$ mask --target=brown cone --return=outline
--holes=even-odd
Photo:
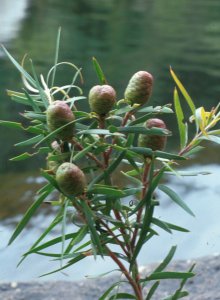
[[[59,187],[65,194],[69,196],[73,196],[83,194],[86,186],[86,179],[84,174],[79,167],[72,163],[66,162],[62,164],[61,164],[57,170],[56,175],[56,180]]]
[[[153,76],[149,73],[145,71],[139,71],[132,76],[129,82],[125,91],[124,96],[125,99],[133,104],[138,104],[143,105],[148,101],[150,97],[152,92],[153,80]]]
[[[60,101],[58,100],[49,105],[49,106],[46,113],[47,119],[47,123],[48,127],[51,132],[67,124],[75,119],[74,115],[69,106],[64,101]],[[64,141],[67,141],[72,138],[73,134],[74,126],[74,124],[70,124],[62,129],[61,131],[57,133],[57,137]]]
[[[143,147],[150,148],[154,151],[159,150],[161,151],[165,149],[167,138],[166,136],[152,135],[140,134],[138,140],[138,146]],[[166,126],[163,120],[157,118],[153,118],[146,121],[145,126],[148,129],[155,127],[163,129],[166,129]]]
[[[97,114],[101,116],[105,116],[113,107],[116,101],[116,93],[114,89],[109,85],[96,85],[90,90],[88,98],[89,98],[89,104],[92,112],[93,111],[97,113]]]

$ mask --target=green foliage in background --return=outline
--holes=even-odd
[[[159,285],[160,281],[166,279],[179,279],[179,287],[168,299],[181,299],[189,294],[184,289],[185,282],[194,275],[192,266],[190,270],[172,271],[166,270],[176,251],[176,246],[172,247],[162,262],[148,275],[144,276],[140,273],[137,260],[144,245],[151,239],[158,235],[157,228],[162,229],[171,235],[173,231],[187,232],[188,230],[155,217],[154,212],[160,203],[155,193],[158,189],[164,193],[187,213],[194,216],[191,210],[176,192],[162,182],[167,175],[188,176],[197,174],[178,171],[174,168],[202,149],[201,142],[205,140],[220,143],[220,130],[215,127],[220,118],[219,105],[207,111],[202,107],[197,107],[172,69],[170,71],[175,84],[174,93],[174,112],[170,105],[153,107],[148,105],[153,85],[153,76],[144,70],[134,74],[125,89],[125,99],[118,99],[114,88],[109,85],[106,77],[97,60],[93,58],[94,70],[97,76],[97,86],[91,88],[88,97],[84,96],[81,86],[83,82],[81,69],[69,62],[59,62],[60,29],[57,38],[54,64],[46,76],[37,74],[33,63],[30,59],[31,73],[27,72],[24,68],[25,57],[20,65],[2,45],[2,49],[21,74],[24,87],[22,92],[10,91],[8,93],[12,100],[24,105],[23,117],[29,121],[29,126],[24,126],[20,123],[4,120],[0,121],[1,126],[27,131],[31,137],[14,145],[19,149],[26,149],[10,160],[13,161],[26,160],[36,155],[46,155],[46,162],[41,172],[47,182],[37,193],[37,197],[17,226],[9,242],[10,245],[24,229],[38,208],[45,202],[57,208],[57,214],[52,222],[34,244],[23,256],[20,263],[31,254],[45,255],[61,262],[60,268],[49,272],[43,276],[66,269],[90,256],[110,257],[117,266],[117,271],[123,275],[121,280],[113,284],[99,299],[151,299]],[[179,153],[172,153],[164,151],[167,141],[172,134],[172,128],[168,129],[161,118],[165,114],[175,115],[179,130],[180,140]],[[56,74],[58,67],[68,65],[74,72],[73,76],[67,84],[60,87],[56,82]],[[91,112],[81,111],[77,109],[78,101],[88,101]],[[61,235],[53,239],[45,240],[56,226],[61,226]],[[133,288],[133,294],[124,293],[118,289],[125,281]],[[188,121],[183,110],[181,101],[185,101],[192,116]],[[51,252],[50,247],[58,244],[62,245],[60,254]],[[66,229],[70,214],[74,232],[67,233]],[[117,176],[125,177],[124,185],[120,186],[117,181]],[[194,127],[194,135],[188,137],[188,131]],[[129,196],[132,200],[127,202]]]

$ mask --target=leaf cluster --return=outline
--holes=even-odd
[[[24,85],[23,92],[7,91],[10,98],[24,106],[23,117],[29,121],[29,126],[25,127],[20,123],[12,122],[5,120],[0,121],[0,125],[28,132],[31,136],[27,140],[19,142],[15,146],[19,148],[31,148],[27,151],[23,152],[12,158],[13,161],[25,160],[37,155],[46,154],[46,166],[40,172],[48,182],[38,191],[36,199],[18,224],[9,242],[9,245],[19,236],[42,203],[46,202],[57,207],[57,213],[54,219],[39,238],[23,256],[20,263],[28,256],[32,254],[47,256],[61,263],[59,268],[48,273],[43,276],[63,270],[90,256],[110,257],[116,264],[125,278],[113,285],[98,299],[151,299],[159,285],[161,279],[180,279],[180,287],[168,299],[179,299],[189,295],[183,288],[185,282],[194,275],[192,271],[193,267],[187,272],[175,272],[166,270],[176,251],[176,246],[172,247],[163,262],[150,274],[144,278],[139,273],[137,261],[140,252],[148,241],[159,234],[156,230],[161,229],[170,234],[174,231],[188,232],[187,229],[155,217],[154,213],[161,200],[156,197],[157,190],[161,191],[188,214],[195,215],[181,197],[167,185],[161,182],[165,176],[173,175],[178,176],[194,176],[198,173],[179,172],[174,169],[176,165],[187,159],[194,153],[202,148],[199,144],[205,139],[219,143],[220,129],[214,129],[220,118],[219,106],[212,108],[210,112],[206,112],[204,108],[196,108],[195,104],[172,69],[171,73],[176,85],[174,92],[174,113],[177,119],[180,137],[180,149],[178,153],[172,153],[161,150],[153,150],[147,147],[140,147],[137,142],[139,135],[145,135],[151,137],[169,137],[173,133],[165,128],[146,128],[145,123],[149,119],[173,113],[170,105],[153,107],[129,103],[126,99],[120,99],[106,116],[100,116],[94,112],[78,111],[76,102],[88,99],[83,95],[81,86],[75,85],[78,79],[82,83],[81,69],[68,62],[58,62],[59,55],[60,29],[57,39],[54,64],[46,76],[37,76],[32,60],[30,60],[32,75],[24,69],[24,61],[20,64],[13,58],[7,50],[3,47],[5,53],[21,74]],[[75,164],[81,168],[87,178],[88,183],[83,194],[70,196],[63,191],[56,179],[56,170],[64,162]],[[73,121],[52,131],[48,128],[47,119],[47,108],[54,101],[60,99],[69,105],[75,117]],[[74,69],[74,74],[70,83],[60,87],[56,82],[56,74],[58,67],[64,64]],[[188,127],[179,96],[178,89],[192,112],[189,122],[195,122],[195,134],[191,140],[188,139]],[[74,124],[74,133],[72,138],[66,142],[60,139],[57,134],[70,124]],[[100,84],[107,84],[107,80],[97,60],[93,57],[93,66]],[[119,286],[126,281],[133,288],[134,294],[130,294],[119,291]],[[52,230],[59,225],[61,233],[59,237],[48,239]],[[54,245],[61,245],[61,251],[58,253],[51,250]],[[67,233],[67,225],[70,226],[70,215],[73,223],[71,233]],[[147,295],[143,298],[143,288],[149,284]],[[53,195],[51,200],[47,200],[49,195]],[[122,184],[119,177],[124,179]]]

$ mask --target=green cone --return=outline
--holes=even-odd
[[[58,100],[56,101],[55,101],[51,104],[49,106],[46,113],[47,119],[47,123],[48,127],[51,132],[67,124],[75,119],[73,113],[68,105],[64,101],[60,101]],[[74,124],[70,124],[62,129],[61,131],[57,133],[57,137],[63,141],[67,141],[72,138],[73,134],[74,126]]]
[[[160,151],[164,150],[164,149],[166,145],[167,137],[165,136],[154,135],[150,135],[140,134],[138,140],[138,146],[141,147],[151,148],[153,151],[160,150]],[[153,118],[146,121],[145,126],[148,129],[155,127],[159,128],[166,129],[166,126],[162,119]]]
[[[81,171],[79,167],[74,164],[68,162],[64,162],[66,163],[61,164],[57,170],[56,175],[56,180],[59,187],[65,194],[69,196],[73,196],[83,194],[86,186],[86,179],[84,173]]]
[[[88,98],[89,98],[89,104],[92,112],[93,111],[97,113],[97,114],[101,116],[105,116],[113,107],[116,101],[116,93],[112,86],[106,85],[96,85],[90,90]]]
[[[152,91],[153,81],[153,76],[149,73],[145,71],[139,71],[132,76],[129,82],[125,91],[124,96],[125,99],[133,104],[138,104],[142,105],[146,103],[149,99],[151,95]]]

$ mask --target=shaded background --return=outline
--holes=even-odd
[[[118,98],[122,98],[124,90],[131,75],[138,70],[147,70],[154,75],[155,82],[151,105],[160,105],[171,103],[174,83],[169,74],[169,66],[171,65],[198,106],[205,106],[208,111],[220,101],[220,2],[216,0],[205,1],[175,0],[67,0],[63,1],[59,0],[0,0],[0,41],[19,62],[26,52],[33,60],[39,74],[46,74],[53,63],[55,43],[58,27],[62,26],[60,61],[70,61],[82,68],[85,81],[83,88],[86,94],[91,86],[98,82],[92,66],[91,57],[95,56],[102,66],[109,81],[118,92]],[[42,182],[38,169],[44,164],[40,158],[18,163],[7,161],[20,152],[12,145],[24,138],[24,133],[0,127],[0,177],[1,181],[0,192],[0,236],[2,240],[0,251],[0,256],[3,263],[3,270],[0,279],[19,279],[34,278],[49,267],[39,256],[30,262],[35,262],[35,271],[31,273],[29,269],[22,268],[16,273],[14,269],[19,257],[42,230],[47,219],[43,209],[34,222],[35,230],[31,226],[19,240],[16,245],[6,249],[4,245],[21,215],[34,198],[34,192]],[[164,253],[154,251],[165,243],[164,254],[168,251],[170,244],[179,242],[181,250],[177,254],[177,258],[191,258],[216,252],[220,249],[218,216],[220,212],[218,189],[219,164],[220,160],[219,147],[211,144],[211,147],[200,154],[192,161],[192,166],[187,168],[212,171],[214,175],[185,179],[179,182],[171,180],[170,184],[178,191],[194,210],[196,217],[195,221],[185,215],[164,198],[164,204],[157,214],[168,220],[182,222],[178,225],[187,226],[193,232],[186,237],[175,235],[168,239],[164,234],[157,242],[141,258],[142,264],[162,258]],[[9,99],[6,94],[6,89],[21,90],[22,86],[19,74],[0,49],[0,119],[6,120],[23,121],[17,112],[22,112],[23,107]],[[59,84],[69,82],[73,70],[62,67],[56,79]],[[170,141],[170,148],[175,148],[178,143],[176,130]],[[171,129],[176,119],[172,116],[167,121]],[[85,273],[82,266],[76,277]],[[91,270],[94,264],[90,262]]]

